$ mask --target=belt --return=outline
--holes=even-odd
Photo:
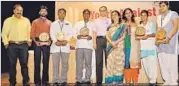
[[[106,36],[97,36],[97,38],[106,38]]]
[[[10,44],[20,44],[18,45],[22,44],[27,43],[27,41],[9,41]]]

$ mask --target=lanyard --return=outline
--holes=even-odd
[[[58,22],[60,26],[61,32],[63,32],[63,27],[64,23],[61,24],[60,21]],[[62,56],[61,53],[62,55],[61,51],[62,51],[60,46],[60,57],[62,57]]]
[[[84,21],[84,25],[85,23],[84,27],[87,28],[87,23],[89,23]]]
[[[87,28],[87,26],[86,21],[84,27]]]
[[[60,26],[61,32],[63,32],[63,27],[64,23],[60,24],[62,23],[58,22]]]

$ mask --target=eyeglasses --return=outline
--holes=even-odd
[[[108,10],[98,10],[101,12],[106,12]]]

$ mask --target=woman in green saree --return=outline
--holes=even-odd
[[[125,24],[122,24],[121,21],[121,16],[119,12],[115,10],[111,12],[111,18],[112,24],[108,30],[106,37],[108,42],[107,49],[108,55],[107,59],[107,63],[105,75],[106,76],[105,79],[105,83],[109,84],[110,83],[122,83],[123,81],[124,62],[125,62],[124,43],[125,33],[126,35],[125,30]]]

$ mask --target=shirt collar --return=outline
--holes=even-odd
[[[15,17],[13,13],[12,17],[16,19],[19,19]],[[20,19],[23,19],[23,17],[22,15]]]
[[[65,23],[65,20],[62,21],[58,19],[58,22],[63,23]]]
[[[45,17],[44,18],[40,17],[39,18],[40,20],[45,21],[48,19]]]
[[[168,12],[162,14],[163,18],[164,17],[171,11],[169,9]]]
[[[106,17],[99,17],[100,20],[106,20],[108,18]]]

